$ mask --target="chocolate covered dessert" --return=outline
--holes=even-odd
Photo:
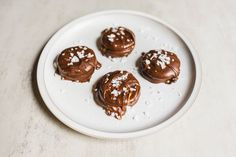
[[[178,78],[180,71],[180,61],[177,56],[177,55],[171,52],[163,50],[150,50],[149,52],[145,53],[142,54],[139,67],[140,69],[140,71],[144,78],[145,78],[151,82],[154,83],[162,83],[171,84],[171,83],[176,81]]]
[[[89,81],[95,69],[99,69],[101,66],[101,65],[97,60],[93,50],[85,46],[77,46],[75,47],[71,47],[64,50],[61,53],[58,57],[57,60],[57,69],[62,78],[68,80],[81,82],[85,82]]]
[[[117,28],[109,28],[104,30],[101,34],[101,36],[99,40],[99,48],[101,51],[103,55],[113,57],[120,57],[127,56],[131,53],[134,48],[135,44],[135,37],[134,33],[130,30],[124,27],[119,27]]]
[[[138,101],[140,93],[140,85],[137,79],[130,73],[126,71],[122,71],[116,70],[118,71],[111,72],[104,75],[97,83],[93,90],[94,94],[94,98],[98,105],[100,105],[105,111],[107,115],[111,115],[118,119],[122,119],[122,117],[126,112],[127,106],[132,106]]]

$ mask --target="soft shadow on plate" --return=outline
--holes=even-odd
[[[80,135],[78,137],[83,138],[86,140],[91,139],[89,140],[93,139],[95,143],[96,141],[100,143],[104,141],[105,142],[108,140],[104,139],[100,139],[91,137],[80,133],[70,128],[56,118],[49,110],[43,100],[41,96],[38,88],[37,79],[37,67],[38,63],[41,53],[43,50],[46,44],[45,43],[39,51],[35,59],[33,64],[33,68],[31,74],[31,87],[33,95],[34,95],[37,102],[37,104],[42,112],[46,114],[43,114],[51,121],[61,129],[65,129],[66,132],[68,132],[72,133],[76,135]],[[111,142],[121,142],[126,141],[125,139],[122,139],[118,140],[111,140]],[[93,87],[95,86],[97,82],[96,82]],[[98,107],[100,107],[99,105]]]
[[[34,95],[38,103],[37,104],[40,108],[43,113],[47,113],[45,115],[47,116],[49,120],[56,124],[61,129],[66,129],[66,131],[70,131],[71,133],[78,134],[82,137],[84,137],[91,138],[89,137],[79,133],[72,129],[71,129],[64,124],[60,121],[49,111],[40,94],[39,91],[37,83],[37,67],[39,59],[40,56],[43,49],[46,44],[42,47],[37,55],[37,56],[34,61],[32,73],[31,71],[31,88]]]

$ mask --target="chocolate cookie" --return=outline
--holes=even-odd
[[[93,50],[85,46],[77,46],[75,47],[68,48],[64,50],[63,50],[57,59],[57,66],[58,72],[61,76],[63,78],[67,80],[69,80],[81,82],[85,82],[89,81],[95,69],[99,69],[101,66],[101,65],[97,60]]]
[[[135,44],[135,37],[134,33],[130,30],[126,28],[122,27],[117,27],[119,28],[113,28],[105,29],[101,34],[101,36],[99,42],[99,49],[101,50],[102,54],[107,56],[114,57],[120,57],[127,56],[131,53],[134,48]]]
[[[163,50],[150,50],[149,52],[145,53],[142,54],[140,62],[140,71],[144,78],[145,78],[151,82],[154,83],[162,83],[171,84],[171,83],[176,81],[178,78],[180,71],[180,61],[176,55],[174,53]]]
[[[120,70],[108,73],[101,78],[97,83],[94,89],[93,90],[94,94],[94,98],[98,105],[100,105],[105,111],[107,115],[111,115],[118,119],[121,119],[122,117],[126,112],[127,106],[132,106],[138,101],[140,93],[140,85],[137,79],[130,73],[126,71],[118,71]]]

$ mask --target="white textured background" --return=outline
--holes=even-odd
[[[113,157],[169,156],[174,157],[236,157],[236,151],[236,37],[236,0],[230,0],[109,0],[13,0],[0,0],[0,157],[7,157],[67,157],[71,156],[88,157],[98,156]],[[151,135],[136,139],[115,141],[94,139],[80,134],[67,127],[60,122],[47,110],[36,89],[35,68],[40,53],[45,43],[54,32],[65,24],[78,17],[94,12],[108,9],[128,9],[142,11],[156,16],[168,22],[186,35],[193,44],[200,56],[203,69],[203,79],[201,91],[194,105],[184,116],[171,126],[161,131]]]

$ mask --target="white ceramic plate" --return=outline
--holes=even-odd
[[[67,125],[75,130],[87,135],[102,138],[127,138],[140,136],[148,134],[158,130],[168,125],[180,117],[191,105],[196,97],[199,90],[201,79],[201,72],[199,60],[195,51],[187,40],[177,31],[173,28],[157,18],[143,13],[128,11],[114,10],[116,11],[108,11],[91,14],[75,20],[65,26],[61,29],[49,40],[42,53],[39,60],[37,72],[37,79],[40,92],[44,101],[51,112],[60,120]],[[113,71],[118,69],[131,71],[141,84],[141,97],[135,106],[126,113],[122,120],[118,120],[112,117],[107,116],[102,108],[96,105],[93,99],[91,89],[97,79],[108,72]],[[57,55],[64,49],[76,45],[85,45],[91,48],[95,51],[97,58],[102,64],[102,68],[94,73],[89,83],[78,83],[62,80],[59,75],[55,74],[55,70],[53,62]],[[142,52],[146,52],[152,49],[159,49],[161,48],[175,52],[181,61],[181,71],[179,79],[176,83],[170,85],[162,84],[153,84],[144,79],[138,72],[134,64],[140,56]],[[134,50],[127,58],[111,60],[101,55],[96,45],[96,41],[102,30],[112,26],[123,26],[132,30],[136,36],[136,45]]]

